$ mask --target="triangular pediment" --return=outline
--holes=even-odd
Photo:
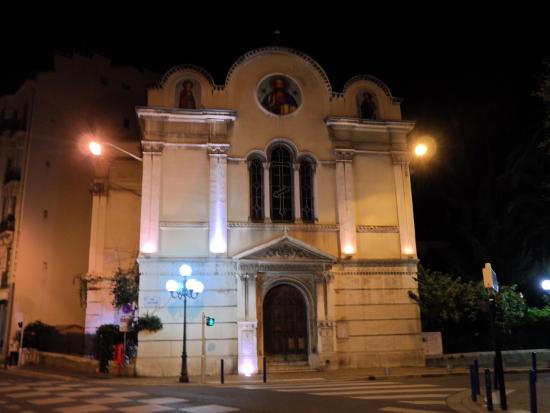
[[[258,245],[242,252],[234,256],[233,259],[245,260],[280,261],[286,260],[301,261],[316,261],[335,262],[337,258],[312,246],[287,235],[286,235]]]

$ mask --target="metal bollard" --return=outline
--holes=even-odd
[[[486,393],[487,409],[489,411],[493,411],[493,405],[492,390],[493,392],[491,381],[491,373],[489,369],[485,369],[484,374],[485,372],[485,389]]]
[[[263,383],[266,383],[267,381],[267,363],[265,355],[263,358]]]
[[[499,382],[498,377],[498,366],[497,359],[495,356],[494,361],[493,371],[494,375],[493,382],[494,386],[494,390],[498,390],[498,386]]]
[[[220,362],[220,378],[221,384],[224,384],[224,359],[221,359]]]
[[[498,375],[498,379],[499,383],[498,384],[500,400],[500,406],[501,410],[508,410],[507,403],[507,397],[506,393],[505,380],[503,364],[502,355],[500,349],[495,353],[497,353]]]
[[[534,372],[535,382],[537,379],[537,357],[536,352],[532,352],[531,355],[532,369]]]
[[[530,405],[530,412],[533,413],[537,413],[537,403],[536,382],[536,371],[534,370],[530,370],[529,375],[529,383]]]
[[[469,366],[470,370],[470,381],[471,393],[471,397],[472,401],[476,402],[477,400],[477,394],[475,385],[474,366],[475,365],[471,365]]]
[[[481,388],[480,384],[479,373],[479,364],[477,359],[475,359],[474,362],[474,370],[475,388],[476,394],[479,395],[481,394],[480,388]]]

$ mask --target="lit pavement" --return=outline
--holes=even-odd
[[[283,380],[264,385],[260,383],[215,385],[175,384],[165,385],[125,385],[117,383],[117,379],[97,379],[46,377],[23,377],[8,371],[0,371],[0,411],[73,413],[116,412],[141,413],[178,411],[192,413],[256,412],[295,412],[299,413],[314,412],[370,412],[403,413],[450,412],[454,411],[447,405],[447,399],[464,392],[468,384],[468,378],[463,376],[420,378],[405,378],[381,380],[335,380],[309,379]]]

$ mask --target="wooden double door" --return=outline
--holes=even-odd
[[[283,284],[274,287],[266,294],[263,304],[264,332],[264,350],[266,355],[276,359],[281,359],[287,361],[296,361],[307,360],[308,356],[308,327],[307,306],[303,295],[298,289],[290,285]]]

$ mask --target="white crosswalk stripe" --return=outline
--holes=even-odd
[[[211,404],[195,404],[184,398],[159,396],[148,392],[129,391],[125,389],[119,389],[115,386],[98,386],[97,383],[81,381],[39,381],[33,382],[21,380],[15,381],[0,381],[0,412],[12,410],[35,412],[32,408],[47,409],[48,412],[65,413],[95,413],[106,412],[129,413],[149,413],[175,411],[182,411],[192,413],[212,413],[235,412],[240,409],[230,406]],[[16,401],[27,404],[29,408],[25,409],[19,404],[12,403]]]
[[[347,397],[359,400],[381,401],[386,400],[393,403],[406,403],[411,407],[389,406],[383,407],[378,410],[393,413],[441,413],[434,409],[446,407],[445,399],[453,393],[465,390],[461,387],[447,387],[436,384],[418,383],[414,384],[394,381],[325,381],[309,383],[282,383],[258,385],[243,385],[237,387],[252,390],[267,390],[284,393],[300,393],[314,396],[331,397]],[[422,410],[422,406],[431,410]],[[413,408],[418,406],[419,409]]]

